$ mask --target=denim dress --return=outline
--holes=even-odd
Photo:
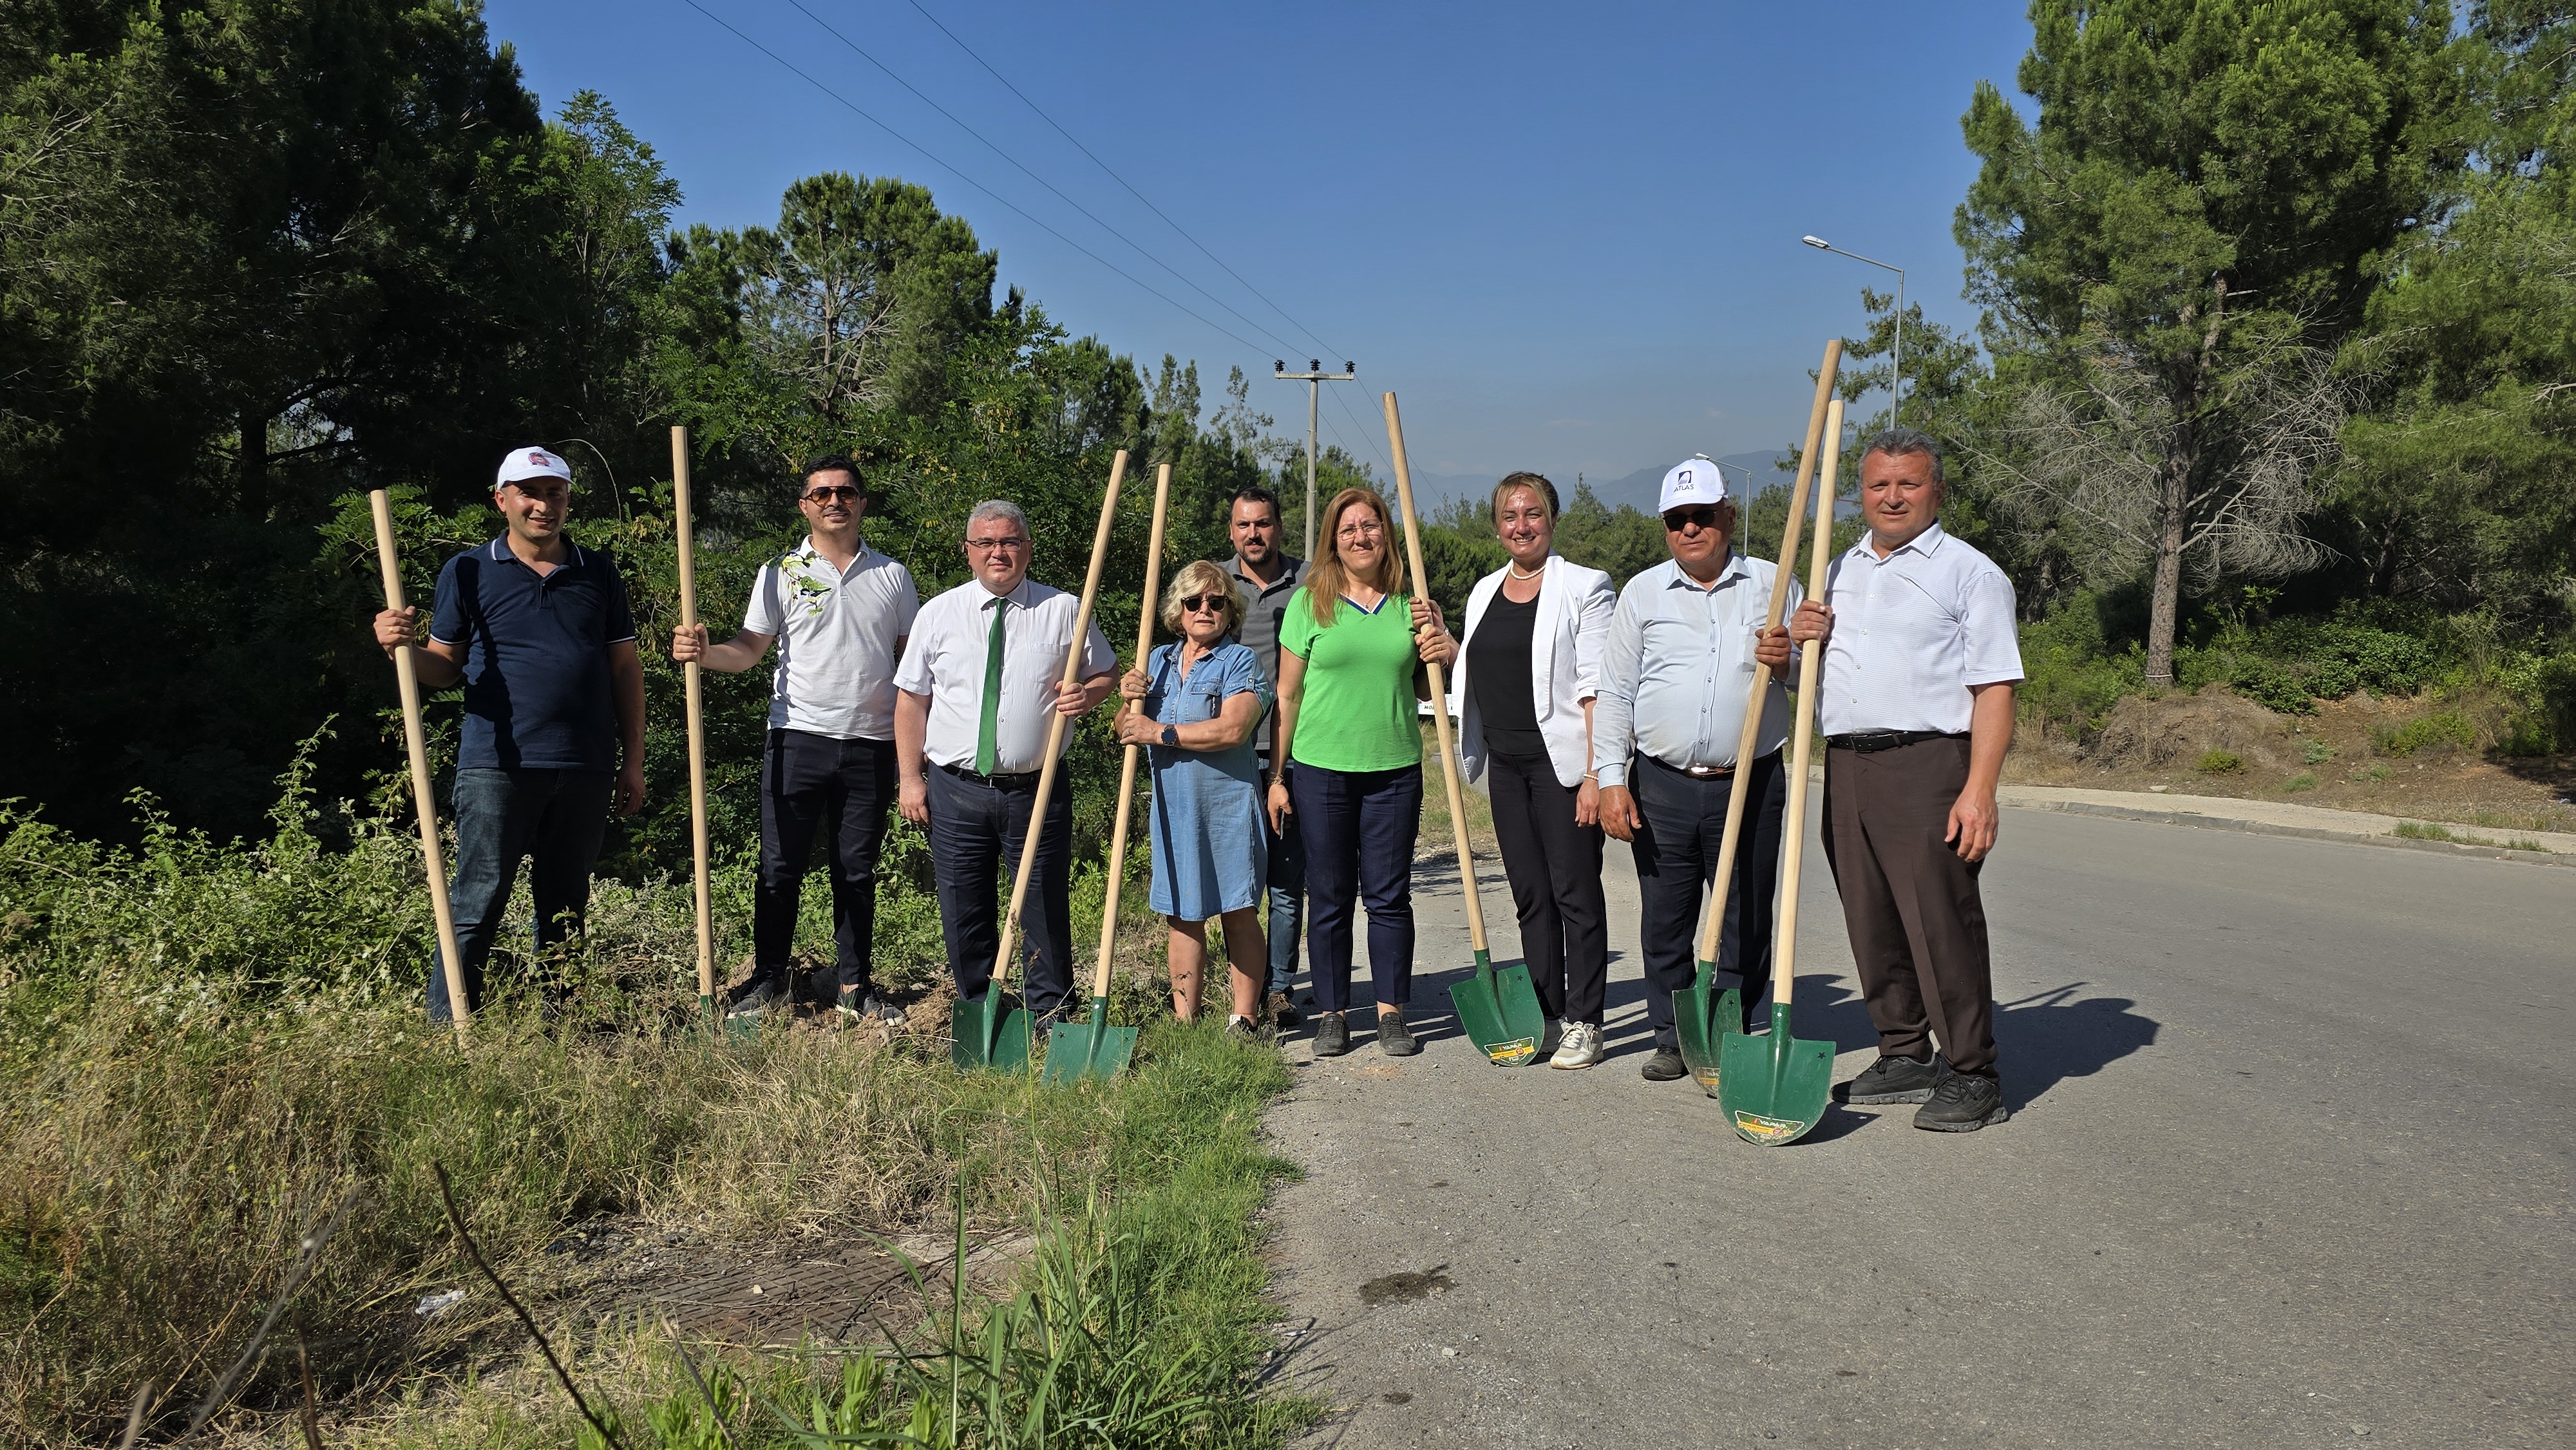
[[[1224,751],[1198,751],[1157,745],[1148,747],[1153,786],[1150,825],[1153,858],[1151,906],[1155,912],[1180,921],[1202,921],[1262,902],[1267,845],[1261,815],[1261,779],[1254,747],[1249,740]],[[1180,644],[1163,645],[1150,653],[1143,712],[1159,724],[1181,726],[1216,719],[1225,700],[1245,692],[1260,696],[1265,710],[1272,695],[1256,656],[1242,644],[1228,641],[1197,658],[1183,679],[1179,664]]]

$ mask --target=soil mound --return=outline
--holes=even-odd
[[[2283,763],[2280,751],[2289,734],[2286,717],[2217,685],[2189,695],[2131,696],[2118,700],[2091,749],[2092,759],[2106,767],[2140,769],[2189,768],[2213,749],[2233,753],[2251,767],[2270,768]]]

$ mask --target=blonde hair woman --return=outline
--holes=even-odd
[[[1258,765],[1251,739],[1269,704],[1270,692],[1256,655],[1230,638],[1241,622],[1241,600],[1219,567],[1201,560],[1181,568],[1165,593],[1160,620],[1179,640],[1155,649],[1122,679],[1121,691],[1133,708],[1120,714],[1116,732],[1123,743],[1148,745],[1153,791],[1148,827],[1152,848],[1151,907],[1169,923],[1168,958],[1176,1016],[1194,1021],[1200,1005],[1207,954],[1206,921],[1221,918],[1231,973],[1228,1033],[1254,1035],[1268,959],[1261,919],[1266,843],[1261,827]]]
[[[1449,664],[1458,653],[1434,606],[1404,596],[1395,527],[1383,497],[1363,487],[1336,494],[1319,519],[1327,548],[1287,607],[1281,623],[1279,704],[1269,809],[1274,828],[1293,812],[1303,837],[1309,910],[1309,965],[1319,1011],[1313,1050],[1320,1057],[1349,1051],[1348,1008],[1355,900],[1367,910],[1370,964],[1381,1050],[1391,1056],[1410,1056],[1420,1048],[1405,1022],[1415,935],[1410,898],[1410,871],[1422,800],[1421,741],[1415,701],[1429,695],[1425,663]]]

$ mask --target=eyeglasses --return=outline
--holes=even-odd
[[[1028,546],[1029,542],[1026,538],[970,539],[965,540],[965,546],[970,550],[979,550],[989,552],[998,552],[1020,549]]]
[[[812,489],[802,496],[804,500],[819,503],[839,501],[853,501],[863,496],[859,489],[849,486],[824,486]]]
[[[1346,540],[1381,536],[1385,530],[1383,524],[1373,518],[1355,523],[1340,526],[1336,531],[1335,538]]]
[[[1681,532],[1687,527],[1695,527],[1704,531],[1716,529],[1722,515],[1721,508],[1714,506],[1702,506],[1694,508],[1669,510],[1662,513],[1661,518],[1667,532]]]
[[[1183,613],[1221,612],[1225,596],[1221,594],[1210,593],[1180,597],[1176,602]]]

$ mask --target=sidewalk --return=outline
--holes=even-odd
[[[2411,828],[2444,831],[2450,839],[2398,836],[2402,817],[2268,801],[2076,788],[2006,785],[1997,792],[2001,805],[2309,839],[2340,841],[2549,865],[2576,866],[2576,834],[2410,822]],[[2540,850],[2514,849],[2512,843],[2535,843]]]

